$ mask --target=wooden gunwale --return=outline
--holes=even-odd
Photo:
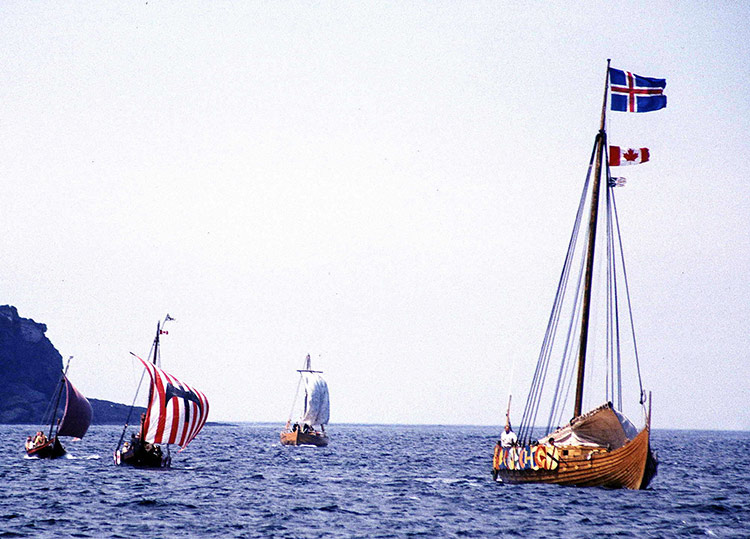
[[[647,426],[632,440],[622,447],[608,452],[600,448],[581,446],[559,447],[561,457],[558,469],[554,471],[542,470],[517,470],[497,469],[497,476],[505,483],[549,483],[570,486],[596,486],[612,488],[645,489],[651,477],[644,481],[647,461],[650,451],[649,441],[651,432]],[[567,450],[569,455],[562,455]]]
[[[53,437],[43,445],[27,450],[27,455],[30,457],[36,457],[40,459],[47,459],[45,458],[54,459],[64,456],[67,452],[59,441],[57,437]]]
[[[323,433],[314,432],[310,433],[304,433],[299,430],[295,431],[284,431],[280,433],[280,440],[283,445],[312,445],[320,447],[328,446],[328,437]]]

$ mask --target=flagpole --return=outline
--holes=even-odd
[[[607,66],[604,93],[599,132],[596,137],[596,152],[588,234],[588,242],[586,258],[586,263],[579,349],[579,355],[574,413],[574,417],[580,416],[582,412],[582,407],[585,367],[588,336],[590,311],[596,234],[598,216],[599,198],[601,179],[602,159],[606,142],[606,133],[605,128],[607,99],[609,87],[609,75],[610,59],[607,59]]]
[[[606,108],[609,86],[609,72],[611,59],[607,59],[607,73],[605,81],[605,85],[603,101],[600,124],[600,133],[604,133],[605,131]]]

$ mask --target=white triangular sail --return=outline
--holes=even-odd
[[[319,373],[311,372],[301,372],[305,383],[306,401],[306,409],[300,421],[309,425],[326,425],[329,420],[329,395],[327,383]]]

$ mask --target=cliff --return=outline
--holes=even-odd
[[[63,366],[62,357],[45,335],[48,326],[30,319],[20,317],[15,306],[0,306],[0,423],[39,424],[55,392]],[[97,399],[89,399],[93,409],[93,423],[124,423],[130,406]],[[133,412],[133,417],[138,418],[143,409],[138,409]]]

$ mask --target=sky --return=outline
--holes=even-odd
[[[608,115],[609,142],[651,149],[651,162],[619,171],[629,181],[617,194],[644,384],[653,394],[652,425],[657,428],[750,429],[750,300],[750,200],[745,161],[750,149],[750,103],[744,90],[750,56],[750,6],[733,2],[416,2],[148,2],[33,3],[10,1],[0,4],[0,187],[2,268],[0,303],[14,305],[22,316],[48,325],[47,336],[64,357],[74,355],[69,375],[86,396],[130,403],[141,372],[130,353],[147,356],[159,321],[171,315],[162,346],[162,368],[207,394],[214,421],[286,421],[306,353],[329,381],[332,423],[384,423],[496,425],[503,422],[509,391],[518,417],[536,364],[599,120],[607,65],[667,81],[668,108],[647,114]]]

